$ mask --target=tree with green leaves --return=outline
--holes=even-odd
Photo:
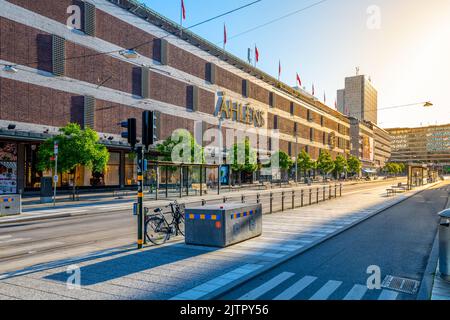
[[[177,130],[169,137],[161,143],[156,146],[156,150],[161,154],[159,160],[169,162],[190,164],[188,163],[197,164],[201,164],[205,163],[204,148],[198,144],[192,134],[188,131],[184,129]],[[178,168],[175,166],[169,168],[170,171],[174,171]]]
[[[243,172],[247,173],[251,173],[255,172],[258,168],[257,159],[257,154],[255,150],[251,146],[248,138],[242,143],[235,143],[232,148],[231,153],[231,158],[232,162],[231,165],[231,169],[235,172],[239,174],[239,181],[241,181],[241,173]]]
[[[350,173],[359,175],[360,171],[361,173],[362,164],[360,160],[356,157],[352,155],[350,155],[347,160],[347,162],[348,172]]]
[[[385,164],[384,171],[388,172],[389,174],[396,175],[404,171],[404,165],[392,162],[390,162]]]
[[[308,153],[304,150],[302,150],[302,151],[298,156],[297,160],[298,170],[303,171],[304,173],[304,178],[306,178],[307,172],[309,170],[310,170],[314,169],[315,165],[314,161],[313,161]]]
[[[271,155],[271,163],[277,163],[283,174],[284,174],[285,176],[289,169],[293,166],[294,162],[293,162],[292,158],[290,158],[288,154],[283,151],[277,151]]]
[[[338,179],[341,173],[344,173],[347,169],[347,160],[342,155],[338,155],[334,161],[334,171],[336,179]]]
[[[333,160],[330,154],[327,150],[322,150],[319,155],[319,157],[317,161],[317,167],[321,172],[324,178],[328,174],[333,171],[335,165]]]
[[[74,176],[73,191],[75,195],[76,181],[76,171],[78,166],[84,166],[90,169],[95,173],[102,173],[106,168],[109,158],[109,153],[106,147],[100,143],[98,134],[93,130],[89,128],[81,129],[79,125],[74,123],[70,123],[59,130],[59,134],[48,139],[38,147],[38,158],[37,169],[41,171],[51,170],[56,166],[53,159],[54,153],[54,144],[58,143],[58,173],[66,173],[73,172]]]

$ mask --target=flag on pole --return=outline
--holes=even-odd
[[[248,48],[248,50],[247,59],[249,64],[252,64],[252,59],[251,54],[252,54],[251,50],[252,52],[251,48]]]
[[[279,60],[279,64],[278,75],[278,80],[280,80],[282,70],[281,65],[281,60]]]
[[[326,93],[324,91],[324,103],[326,103]]]
[[[227,41],[227,31],[225,23],[224,25],[224,47],[226,45]]]
[[[187,19],[186,18],[186,11],[185,7],[184,0],[181,0],[182,17],[183,20]]]
[[[315,88],[313,83],[312,85],[312,94],[314,97],[315,93]]]
[[[259,51],[257,47],[255,45],[255,61],[258,62],[259,62]]]
[[[336,98],[334,103],[335,109],[337,109],[337,102]]]
[[[302,84],[300,76],[299,77],[298,73],[296,73],[296,79],[299,86],[300,88],[302,85]]]

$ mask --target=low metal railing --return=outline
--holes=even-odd
[[[281,191],[265,193],[258,193],[250,195],[241,195],[224,197],[211,199],[209,200],[203,199],[197,202],[189,202],[189,205],[196,206],[197,203],[202,206],[216,204],[235,202],[248,203],[259,203],[263,204],[263,214],[271,214],[276,212],[280,212],[313,205],[342,196],[343,184],[335,184],[334,186],[330,185],[328,188],[324,187],[314,187],[306,189],[287,191]]]

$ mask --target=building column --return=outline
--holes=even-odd
[[[120,151],[120,161],[119,178],[119,182],[120,188],[124,188],[125,186],[125,153],[124,151]]]
[[[17,188],[16,192],[20,194],[24,193],[25,183],[25,144],[21,143],[18,143],[17,146]]]

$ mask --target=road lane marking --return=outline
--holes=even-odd
[[[311,284],[317,279],[317,277],[309,276],[305,276],[290,287],[274,298],[274,300],[290,300],[300,293],[302,291]]]
[[[287,272],[283,272],[262,285],[254,289],[240,297],[238,300],[254,300],[271,290],[294,275],[294,273]]]
[[[175,296],[168,300],[195,300],[199,299],[208,294],[220,288],[249,274],[254,272],[259,269],[263,267],[263,265],[253,264],[247,264],[240,267],[221,276],[215,278],[205,283]]]
[[[8,239],[12,237],[12,235],[3,235],[5,236],[0,236],[0,240],[4,239]]]
[[[327,300],[338,288],[342,283],[341,281],[330,280],[312,296],[309,300]]]
[[[14,239],[9,239],[1,241],[0,240],[0,245],[3,244],[15,242],[22,241],[27,241],[32,239],[30,238],[12,238]]]
[[[362,298],[365,294],[368,289],[367,286],[357,284],[353,286],[353,287],[347,294],[343,299],[344,300],[361,300]]]
[[[399,293],[394,291],[383,289],[378,298],[378,300],[396,300],[398,296]]]

